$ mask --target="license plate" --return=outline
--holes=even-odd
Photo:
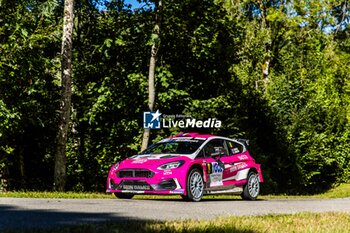
[[[149,185],[123,185],[123,189],[126,190],[149,190],[151,189]]]

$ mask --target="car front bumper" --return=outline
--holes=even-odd
[[[152,171],[152,177],[118,177],[118,171],[111,168],[107,181],[107,187],[106,192],[111,193],[123,193],[146,194],[166,195],[173,194],[185,194],[185,183],[186,172],[180,169],[166,170],[162,170]]]

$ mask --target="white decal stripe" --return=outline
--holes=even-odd
[[[236,187],[231,189],[225,190],[219,190],[207,191],[206,194],[218,194],[227,193],[240,194],[243,190],[243,188],[241,187]]]
[[[235,176],[227,178],[226,178],[221,181],[227,181],[236,179],[233,177]]]
[[[195,139],[204,140],[206,140],[208,138],[196,137],[195,138]]]
[[[145,193],[145,191],[141,191],[129,190],[122,190],[122,193]]]
[[[245,169],[237,172],[238,173],[234,176],[224,179],[222,180],[224,181],[235,180],[239,181],[237,180],[241,180],[246,179],[249,171],[249,168]]]
[[[175,184],[176,182],[176,186],[175,190],[180,189],[181,189],[181,187],[177,179],[178,178],[174,178]]]

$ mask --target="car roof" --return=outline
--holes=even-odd
[[[207,134],[202,134],[194,132],[190,132],[188,133],[181,133],[174,136],[173,138],[186,137],[201,138],[206,139],[214,137],[216,137],[215,135]]]

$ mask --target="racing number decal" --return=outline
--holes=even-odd
[[[212,163],[208,163],[206,164],[207,166],[207,174],[211,174],[212,172]]]

